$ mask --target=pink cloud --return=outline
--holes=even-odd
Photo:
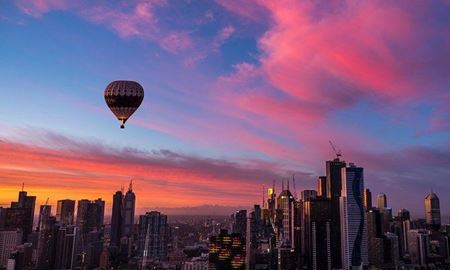
[[[44,14],[52,10],[60,10],[67,9],[69,5],[70,2],[63,0],[17,0],[16,2],[16,6],[23,12],[31,16],[37,17],[41,17]]]
[[[172,33],[166,36],[159,41],[160,46],[167,51],[174,53],[181,52],[179,51],[184,51],[191,48],[193,44],[191,37],[186,33],[181,32],[177,33]]]

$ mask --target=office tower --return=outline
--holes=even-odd
[[[395,269],[398,267],[400,259],[399,252],[399,239],[397,235],[392,233],[386,233],[386,237],[388,240],[389,246],[384,246],[386,257],[385,263],[386,263],[388,267]]]
[[[332,220],[331,225],[331,248],[332,268],[342,268],[341,247],[341,234],[340,211],[340,199],[342,187],[342,168],[346,168],[346,163],[337,158],[326,162],[326,174],[327,180],[326,184],[327,192],[327,198],[331,200],[331,216]]]
[[[78,201],[77,215],[76,222],[77,227],[79,227],[81,233],[85,234],[93,230],[100,230],[103,224],[104,214],[104,210],[105,202],[100,199],[93,201],[91,201],[84,199]]]
[[[303,222],[304,226],[303,241],[304,241],[302,254],[305,258],[306,269],[321,270],[319,269],[327,270],[331,270],[331,219],[331,213],[332,209],[330,200],[325,198],[318,198],[316,199],[308,199],[303,202]]]
[[[212,270],[231,270],[229,269],[244,270],[245,266],[246,248],[245,241],[240,234],[228,234],[226,230],[221,230],[219,235],[210,237],[209,250],[209,269]]]
[[[33,230],[34,215],[36,196],[28,196],[26,191],[24,191],[22,186],[22,191],[19,192],[18,201],[16,202],[11,202],[11,207],[6,209],[4,214],[5,216],[5,223],[4,225],[6,229],[16,229],[18,228],[22,230],[22,243],[25,242],[28,236]]]
[[[427,264],[428,257],[430,250],[430,246],[429,237],[425,230],[409,230],[408,235],[408,248],[410,259],[413,264],[418,264],[423,266]]]
[[[308,199],[315,199],[317,196],[317,191],[313,190],[303,190],[301,193],[301,200],[304,201]]]
[[[41,205],[40,207],[38,219],[38,224],[37,228],[38,232],[41,228],[41,227],[45,227],[47,225],[45,224],[49,219],[49,218],[51,215],[51,205]]]
[[[425,211],[426,222],[428,226],[430,226],[438,230],[441,225],[440,205],[438,196],[434,193],[432,192],[426,196],[424,201]]]
[[[122,205],[124,197],[122,191],[117,191],[113,196],[112,214],[111,219],[111,229],[110,234],[111,246],[119,247],[120,245],[120,241],[122,232],[122,228],[123,216],[122,218],[123,205]]]
[[[87,234],[86,240],[84,244],[86,246],[85,251],[85,258],[84,263],[86,267],[86,269],[96,269],[99,267],[100,263],[100,258],[103,250],[103,246],[104,244],[102,239],[103,235],[100,231],[92,231]]]
[[[406,220],[410,220],[410,212],[406,209],[400,209],[397,214],[397,218],[402,221]]]
[[[387,207],[380,209],[380,211],[382,217],[383,231],[384,233],[391,232],[391,226],[393,218],[392,209],[393,208]]]
[[[56,221],[62,223],[67,224],[69,225],[74,224],[74,220],[75,200],[65,199],[63,200],[58,200],[57,205],[56,217]]]
[[[387,207],[387,198],[385,194],[383,193],[381,193],[377,195],[377,206],[379,209],[383,209]]]
[[[153,211],[140,216],[139,219],[139,231],[138,235],[139,239],[139,253],[143,260],[143,264],[145,260],[155,259],[162,260],[167,257],[168,231],[167,216],[160,213],[161,212]]]
[[[397,235],[388,232],[385,236],[383,230],[383,219],[382,214],[379,209],[373,208],[366,212],[367,235],[368,249],[368,256],[370,264],[374,265],[378,269],[394,269],[398,265],[399,257],[399,241]]]
[[[2,230],[4,231],[0,231],[0,268],[6,268],[10,254],[14,251],[17,246],[21,244],[22,238],[22,232],[19,230]]]
[[[62,224],[57,230],[56,235],[56,241],[55,254],[54,269],[73,269],[75,262],[75,254],[77,233],[77,227],[73,225]]]
[[[408,232],[410,229],[410,214],[408,210],[404,209],[400,209],[397,216],[396,221],[397,226],[399,229],[398,235],[399,237],[399,243],[400,255],[403,256],[408,252]]]
[[[247,220],[247,211],[245,210],[238,210],[234,215],[234,217],[232,227],[232,232],[240,234],[243,238],[244,240],[246,236]]]
[[[268,198],[267,202],[269,213],[269,217],[272,222],[275,218],[276,212],[276,198],[275,185],[273,185],[273,187],[268,189],[267,191],[268,193]]]
[[[136,197],[134,192],[133,191],[132,186],[132,182],[131,180],[129,186],[128,190],[125,195],[123,203],[123,213],[122,232],[122,236],[124,236],[129,237],[133,235],[134,222],[135,212],[135,205]]]
[[[279,233],[281,242],[285,243],[286,246],[295,247],[294,238],[294,214],[295,200],[289,189],[289,184],[287,189],[282,190],[277,199],[277,208],[280,215],[277,214],[277,216],[280,216],[281,226],[279,229]]]
[[[327,188],[326,183],[327,185],[327,180],[326,176],[319,176],[317,180],[317,188],[316,186],[317,196],[320,197],[326,197],[327,195]]]
[[[341,239],[342,261],[343,269],[350,269],[362,267],[368,265],[367,236],[363,200],[364,181],[363,172],[363,168],[354,166],[351,162],[348,167],[342,168],[342,192],[340,200],[341,214]]]
[[[55,228],[56,221],[55,217],[51,216],[51,205],[41,205],[39,215],[38,230],[37,235],[38,233],[37,250],[36,249],[37,257],[37,265],[39,269],[50,269],[53,265],[54,253],[54,249],[55,241],[54,243],[55,235]]]
[[[367,211],[371,209],[372,209],[372,195],[369,189],[367,187],[364,191],[364,209]]]

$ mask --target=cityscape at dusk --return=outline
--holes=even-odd
[[[446,0],[427,1],[299,0],[98,0],[0,0],[0,263],[0,269],[172,269],[176,270],[267,269],[450,269],[450,2]]]

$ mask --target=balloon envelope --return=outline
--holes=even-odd
[[[144,90],[142,86],[138,83],[134,81],[117,80],[110,83],[106,88],[104,92],[104,97],[107,104],[118,120],[122,122],[121,128],[124,128],[125,123],[138,108],[142,102],[144,97]]]

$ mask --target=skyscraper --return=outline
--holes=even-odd
[[[432,192],[426,196],[424,201],[425,211],[426,221],[427,225],[431,226],[438,229],[441,225],[440,205],[438,196],[434,193]]]
[[[122,215],[123,207],[123,201],[124,197],[122,191],[117,191],[113,196],[112,214],[111,219],[111,233],[110,231],[111,246],[119,247],[120,246],[120,242],[122,231],[122,227],[123,219]]]
[[[367,212],[369,210],[372,209],[372,195],[369,189],[367,187],[364,191],[364,207]]]
[[[99,198],[98,200],[92,201],[84,199],[78,201],[77,215],[76,224],[79,229],[81,233],[85,234],[93,230],[100,230],[103,224],[104,214],[104,210],[105,202]]]
[[[6,212],[5,226],[10,229],[20,228],[23,232],[22,237],[22,242],[25,242],[27,237],[32,231],[33,227],[36,196],[28,196],[26,191],[24,191],[22,185],[22,189],[19,193],[17,202],[11,202],[11,207]]]
[[[363,196],[364,185],[363,168],[354,166],[351,162],[348,167],[342,168],[342,192],[340,200],[341,214],[341,244],[343,269],[356,269],[368,265],[367,236],[364,209]]]
[[[236,233],[241,235],[244,240],[246,238],[247,222],[247,210],[238,210],[233,216],[233,220],[232,229],[233,233]]]
[[[56,217],[56,221],[61,223],[68,224],[74,224],[74,220],[75,200],[65,199],[63,200],[58,200],[57,205]]]
[[[285,243],[290,245],[290,247],[295,247],[294,238],[294,213],[295,201],[294,197],[290,191],[289,186],[281,192],[277,199],[277,208],[279,212],[282,216],[281,219],[282,225],[279,229],[281,233],[279,233],[281,241]]]
[[[381,193],[377,195],[377,206],[380,210],[386,208],[387,206],[387,198],[385,194],[383,193]]]
[[[306,268],[316,270],[331,270],[331,204],[329,199],[323,198],[318,198],[316,199],[308,199],[303,202],[303,212],[304,228],[303,239],[304,243],[302,252],[305,258]]]
[[[340,199],[342,187],[342,168],[346,168],[346,163],[337,158],[326,162],[326,174],[327,180],[326,184],[327,192],[327,198],[331,200],[331,244],[331,252],[332,268],[342,268],[341,247],[341,234],[340,211]]]
[[[148,259],[157,259],[162,260],[167,257],[168,231],[167,216],[160,213],[161,212],[153,211],[140,216],[139,219],[139,253],[143,260],[144,261]]]
[[[319,176],[317,180],[317,185],[316,189],[317,193],[317,196],[322,197],[326,197],[327,195],[327,188],[326,183],[327,185],[327,180],[326,176]]]
[[[134,192],[133,191],[132,182],[131,180],[129,186],[128,190],[125,195],[123,203],[123,210],[122,215],[123,213],[122,232],[122,236],[130,237],[133,233],[134,224],[135,210],[135,205],[136,197]]]
[[[428,257],[430,250],[430,240],[428,235],[425,230],[408,230],[408,249],[411,261],[414,264],[418,264],[423,266],[427,264]]]
[[[301,193],[301,200],[304,201],[308,199],[315,199],[318,195],[317,196],[317,191],[313,190],[303,190]]]

